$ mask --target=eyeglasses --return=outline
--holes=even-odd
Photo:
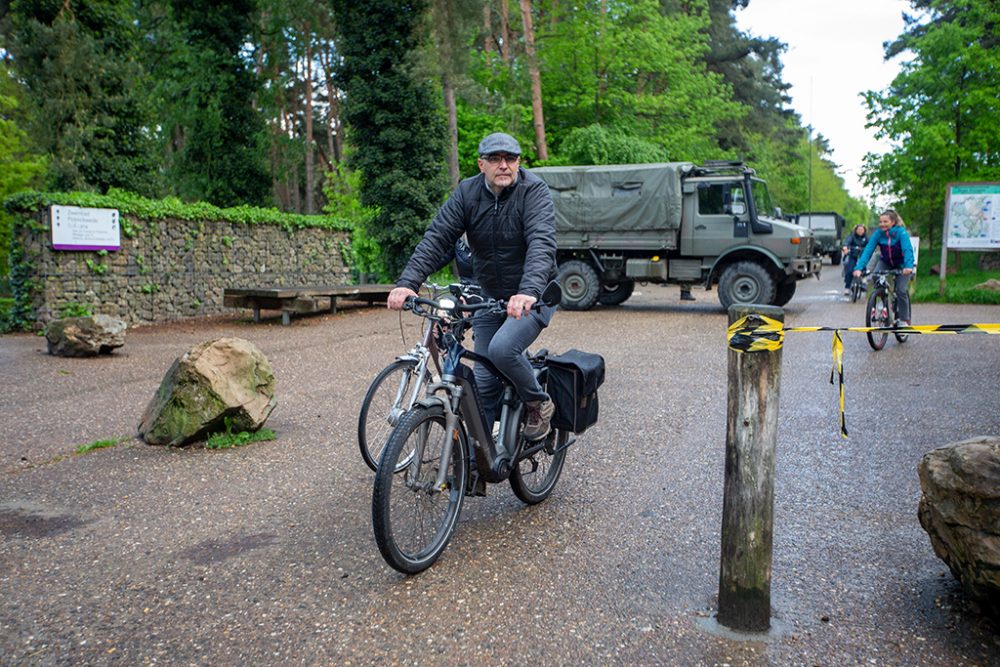
[[[517,163],[519,159],[519,155],[506,155],[492,154],[490,155],[482,156],[482,159],[487,162],[494,165],[498,164],[502,161],[506,162],[509,166]]]

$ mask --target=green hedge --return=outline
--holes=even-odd
[[[9,197],[4,203],[5,209],[12,214],[31,214],[53,205],[117,209],[121,215],[131,215],[146,220],[178,219],[253,224],[272,224],[290,230],[316,227],[347,231],[353,226],[345,220],[325,215],[305,215],[282,212],[276,209],[245,206],[222,208],[204,202],[186,203],[175,197],[155,200],[112,188],[107,194],[76,192],[45,193],[33,191],[25,191]],[[123,219],[122,230],[127,237],[133,236]]]

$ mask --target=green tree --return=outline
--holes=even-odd
[[[15,193],[34,185],[45,171],[46,161],[42,156],[32,153],[29,148],[30,142],[26,133],[19,125],[21,118],[19,112],[18,91],[4,63],[0,62],[0,202]],[[3,286],[9,273],[9,256],[13,219],[0,207],[0,291],[4,290]]]
[[[905,32],[886,48],[886,58],[910,56],[886,91],[870,91],[865,94],[870,126],[876,128],[876,137],[890,141],[891,148],[887,153],[866,155],[864,179],[881,194],[898,199],[897,205],[908,226],[925,240],[940,240],[946,184],[955,181],[1000,180],[1000,109],[997,105],[1000,88],[1000,6],[993,0],[915,0],[910,4],[922,13],[906,19]]]
[[[378,209],[366,232],[382,249],[384,263],[381,278],[390,279],[397,276],[447,192],[445,120],[435,90],[427,81],[414,78],[411,61],[423,36],[417,32],[425,11],[425,3],[408,0],[371,0],[362,4],[349,0],[334,0],[333,4],[339,32],[343,61],[338,77],[346,93],[345,116],[356,151],[353,155],[353,165],[361,172],[361,204]]]
[[[188,200],[204,200],[220,206],[247,204],[265,205],[271,202],[271,184],[265,163],[266,143],[264,117],[255,106],[261,88],[252,68],[254,49],[253,35],[256,0],[223,0],[209,4],[191,0],[170,0],[166,2],[150,2],[145,9],[145,48],[156,83],[154,101],[158,109],[168,175],[173,191]]]
[[[59,190],[96,190],[104,193],[111,186],[149,194],[155,184],[155,168],[148,136],[149,114],[141,96],[142,69],[135,57],[136,29],[133,3],[128,0],[13,0],[9,5],[3,28],[14,72],[26,91],[27,131],[38,148],[48,156],[47,187]]]
[[[566,164],[624,164],[668,161],[667,152],[662,146],[631,134],[619,128],[607,128],[599,124],[570,130],[561,144],[560,161]]]
[[[546,48],[539,54],[546,76],[543,81],[546,106],[546,125],[553,135],[565,137],[569,130],[594,124],[613,126],[629,134],[663,146],[671,160],[699,160],[726,157],[717,139],[716,125],[738,117],[746,111],[733,100],[732,92],[719,74],[708,71],[705,58],[710,48],[706,33],[710,24],[707,0],[683,0],[676,11],[665,14],[655,0],[616,1],[602,0],[578,3],[553,3],[547,30],[538,39]]]

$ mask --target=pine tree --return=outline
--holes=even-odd
[[[425,9],[425,3],[403,0],[372,0],[362,3],[351,0],[333,0],[343,62],[338,78],[346,92],[345,117],[354,147],[353,164],[361,173],[361,199],[363,204],[377,209],[367,234],[380,245],[385,265],[383,279],[397,276],[447,192],[446,145],[446,128],[437,95],[429,83],[415,78],[410,63],[420,41],[417,31]]]

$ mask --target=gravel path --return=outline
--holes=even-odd
[[[95,360],[48,357],[43,338],[18,334],[0,339],[0,665],[203,664],[458,665],[1000,665],[1000,634],[965,599],[917,522],[917,461],[930,449],[975,435],[1000,433],[1000,336],[917,336],[875,354],[860,333],[844,333],[848,440],[838,437],[837,391],[830,384],[830,333],[789,333],[784,346],[777,465],[771,635],[739,639],[714,627],[725,437],[726,317],[713,293],[696,291],[697,302],[680,302],[676,288],[644,286],[622,307],[559,313],[539,343],[555,351],[574,347],[602,353],[609,364],[599,421],[570,451],[563,477],[549,501],[527,508],[502,484],[467,502],[454,539],[438,563],[424,574],[406,579],[382,563],[370,531],[371,474],[356,450],[356,412],[369,378],[419,336],[417,318],[374,308],[258,324],[234,317],[131,330],[121,351]],[[243,336],[265,351],[277,374],[278,407],[267,422],[279,439],[225,451],[153,447],[131,438],[145,407],[175,357],[197,344],[221,336]],[[805,282],[786,310],[789,325],[861,326],[864,308],[840,295],[837,268],[827,267],[822,280]],[[915,323],[1000,322],[1000,307],[916,305]],[[122,437],[119,446],[74,456],[76,445]]]

